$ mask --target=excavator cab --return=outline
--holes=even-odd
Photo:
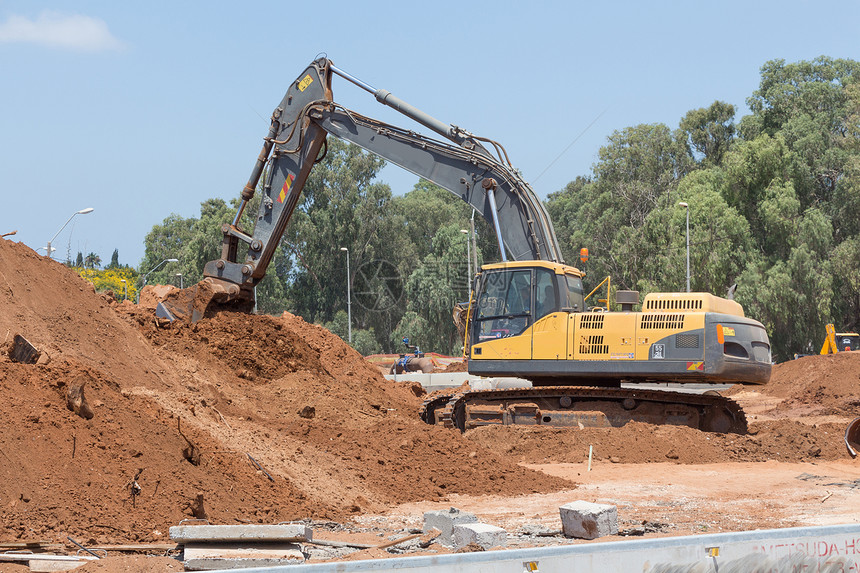
[[[843,334],[836,334],[837,344],[841,351],[856,351],[860,350],[860,336],[856,333],[841,333]]]
[[[536,323],[555,313],[563,311],[574,312],[583,309],[583,290],[581,273],[573,268],[558,264],[534,261],[486,265],[482,270],[475,313],[472,323],[473,332],[471,340],[478,342],[514,337],[522,334]]]

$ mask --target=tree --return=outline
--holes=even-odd
[[[760,86],[746,102],[754,114],[744,118],[741,123],[741,132],[746,140],[752,140],[763,134],[774,136],[781,134],[789,148],[801,159],[806,171],[806,181],[795,180],[795,186],[804,209],[818,201],[829,201],[834,194],[849,155],[846,147],[856,146],[856,137],[851,137],[851,114],[855,104],[852,86],[860,76],[860,62],[821,56],[813,60],[786,64],[784,60],[771,60],[762,67]]]
[[[109,264],[106,268],[109,269],[114,269],[119,267],[118,249],[114,249],[113,254],[112,252],[111,260]]]
[[[77,254],[75,266],[76,267],[80,268],[84,266],[84,261],[82,252],[79,251]]]
[[[716,166],[721,163],[723,155],[730,147],[733,142],[736,129],[732,121],[735,114],[735,106],[724,102],[716,101],[708,108],[701,108],[688,112],[681,121],[679,127],[686,135],[688,145],[701,157],[701,161],[704,166]]]
[[[790,226],[792,222],[805,207],[796,193],[797,185],[804,180],[804,171],[797,155],[789,149],[782,134],[778,133],[773,137],[763,134],[750,141],[745,141],[736,145],[733,150],[725,155],[723,166],[727,179],[723,193],[729,205],[737,209],[749,223],[753,236],[759,238],[767,256],[785,257],[785,253],[774,252],[774,241],[767,242],[767,234],[777,226]],[[786,230],[777,230],[784,235]]]
[[[101,266],[101,261],[100,257],[96,254],[91,252],[84,259],[84,267],[92,269]]]

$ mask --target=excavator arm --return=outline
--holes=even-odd
[[[224,224],[221,257],[204,265],[204,280],[184,295],[170,298],[158,309],[161,316],[191,315],[193,321],[199,319],[211,301],[253,304],[253,288],[263,277],[295,208],[308,177],[329,135],[348,141],[444,188],[473,207],[494,226],[502,260],[544,260],[562,263],[563,259],[551,221],[542,203],[528,184],[510,163],[502,144],[475,136],[456,126],[441,122],[384,90],[377,90],[337,68],[325,57],[311,63],[290,86],[272,115],[270,128],[249,179],[241,193],[241,203],[232,223]],[[330,85],[335,73],[375,95],[376,99],[444,137],[447,141],[441,141],[354,112],[334,102]],[[259,187],[263,193],[253,232],[247,233],[239,227],[239,218]],[[247,255],[239,261],[240,243],[247,244]]]

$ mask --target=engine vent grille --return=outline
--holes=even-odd
[[[692,334],[687,333],[683,334],[679,334],[675,336],[675,347],[681,349],[681,348],[688,349],[695,349],[700,347],[700,338],[698,334]]]
[[[704,301],[700,298],[673,298],[671,299],[663,299],[647,300],[645,311],[665,311],[688,310],[702,310]]]
[[[683,329],[685,314],[672,314],[656,313],[654,314],[643,314],[641,318],[640,329]]]
[[[579,349],[580,354],[588,354],[592,355],[597,354],[609,354],[609,346],[603,343],[604,337],[601,335],[591,335],[587,337],[581,337]]]
[[[580,328],[585,329],[594,329],[598,330],[603,328],[604,320],[604,314],[584,314],[580,316]]]

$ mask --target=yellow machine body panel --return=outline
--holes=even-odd
[[[567,337],[569,317],[569,313],[554,312],[536,321],[531,330],[532,349],[531,350],[531,359],[552,360],[566,359],[569,347]]]

